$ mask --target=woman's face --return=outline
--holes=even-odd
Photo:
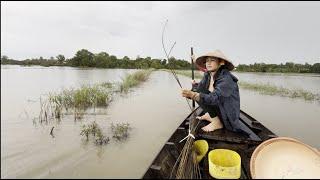
[[[207,57],[206,60],[206,67],[208,71],[214,71],[218,70],[219,66],[219,60],[215,58],[211,57]]]

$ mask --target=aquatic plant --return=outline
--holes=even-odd
[[[61,120],[63,113],[63,109],[68,113],[72,108],[74,115],[74,120],[81,119],[88,108],[94,108],[94,112],[97,106],[98,107],[108,106],[112,99],[113,90],[114,86],[110,83],[106,82],[101,84],[89,85],[84,85],[77,89],[65,89],[58,93],[49,93],[43,101],[40,97],[40,109],[39,122],[48,122],[49,119],[54,119]]]
[[[95,144],[98,145],[108,144],[110,140],[110,138],[103,135],[103,134],[100,128],[98,129],[97,129],[96,133]]]
[[[129,135],[129,130],[131,130],[130,124],[128,123],[121,123],[115,124],[111,123],[111,129],[113,134],[113,138],[116,138],[118,140],[122,140],[126,139]]]
[[[319,94],[315,94],[305,90],[301,89],[289,89],[282,87],[275,86],[268,83],[268,84],[251,83],[242,81],[239,81],[238,85],[239,84],[241,88],[245,89],[252,90],[259,92],[260,94],[273,95],[277,95],[285,97],[294,98],[302,98],[307,101],[320,101],[320,96]]]
[[[81,136],[85,136],[87,141],[89,140],[89,136],[91,131],[90,127],[86,125],[82,125],[80,133]]]
[[[68,89],[64,89],[58,93],[49,93],[43,101],[40,96],[40,108],[39,121],[40,123],[44,122],[48,123],[48,120],[52,119],[56,119],[60,121],[65,111],[67,113],[72,110],[74,117],[74,121],[82,119],[88,108],[93,108],[95,113],[96,107],[105,107],[109,105],[112,100],[113,94],[117,92],[128,92],[129,88],[131,88],[138,85],[142,82],[146,81],[151,73],[155,69],[149,69],[145,70],[138,71],[132,74],[127,75],[120,84],[121,85],[117,86],[113,83],[108,82],[104,82],[99,84],[89,85],[83,85],[79,88],[76,89],[72,88]]]
[[[153,70],[154,69],[150,69],[148,70],[141,70],[131,74],[127,74],[123,79],[122,77],[122,82],[120,83],[119,88],[120,92],[124,92],[127,93],[129,89],[136,86],[145,81],[149,78],[149,76]]]
[[[95,121],[90,124],[86,125],[82,125],[80,133],[81,136],[85,136],[87,141],[89,140],[89,136],[92,135],[94,137],[94,141],[96,145],[101,145],[108,144],[111,138],[104,136],[102,130]]]

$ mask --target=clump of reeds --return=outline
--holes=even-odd
[[[40,98],[40,106],[39,121],[41,123],[46,122],[47,124],[48,120],[48,112],[49,110],[48,103],[47,101],[43,101],[41,97]]]
[[[106,88],[102,88],[106,86],[95,85],[91,86],[87,85],[83,85],[81,88],[74,90],[71,93],[71,102],[73,103],[72,106],[76,108],[82,108],[84,109],[90,107],[103,106],[108,104],[109,97],[110,91],[109,92]]]
[[[95,142],[96,145],[99,145],[108,144],[110,140],[110,138],[103,135],[101,130],[97,131]]]
[[[40,97],[40,109],[39,122],[48,122],[49,119],[56,119],[60,120],[63,113],[63,108],[67,112],[73,110],[75,120],[82,118],[88,108],[94,108],[94,112],[97,107],[107,106],[111,102],[112,98],[113,88],[113,84],[109,83],[103,83],[99,84],[91,85],[84,85],[77,89],[65,89],[58,93],[49,93],[46,99],[42,100]]]
[[[89,140],[89,136],[91,135],[93,136],[95,141],[94,141],[96,145],[99,145],[108,144],[111,138],[104,136],[102,130],[95,121],[90,124],[82,126],[80,133],[81,136],[85,136],[87,141]]]
[[[121,123],[115,124],[111,123],[111,129],[113,134],[113,138],[114,138],[118,140],[122,140],[126,139],[129,135],[129,131],[131,128],[129,123]]]
[[[109,89],[114,87],[114,84],[109,82],[104,82],[98,85],[101,87],[108,88],[109,88]]]
[[[271,95],[277,95],[285,97],[294,98],[302,98],[307,101],[320,101],[320,96],[319,94],[315,94],[302,89],[288,89],[283,87],[279,87],[269,84],[262,84],[245,82],[241,81],[239,84],[241,88],[252,90],[256,91],[262,94]]]
[[[129,88],[131,88],[138,85],[142,82],[146,81],[153,70],[154,69],[142,70],[126,76],[123,80],[121,84],[117,87],[112,83],[108,82],[92,85],[84,85],[77,89],[65,89],[58,93],[49,93],[43,101],[40,97],[40,110],[39,119],[40,123],[44,122],[48,122],[49,119],[56,119],[61,120],[63,114],[63,110],[67,113],[71,110],[73,110],[74,118],[75,120],[82,119],[85,113],[88,108],[93,108],[94,112],[95,112],[96,107],[108,106],[112,99],[112,94],[118,91],[123,92],[128,92]],[[116,90],[118,88],[121,90]]]
[[[151,69],[147,70],[142,70],[135,72],[136,73],[126,75],[123,79],[122,77],[122,82],[120,83],[119,88],[120,92],[123,92],[127,93],[129,89],[136,86],[145,81],[149,78],[149,76],[153,70],[154,69]]]

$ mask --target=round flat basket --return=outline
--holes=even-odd
[[[252,178],[265,179],[275,179],[273,178],[281,179],[285,179],[310,178],[314,179],[320,178],[320,152],[316,149],[309,146],[297,140],[292,138],[282,137],[278,137],[266,141],[260,144],[255,150],[252,155],[250,162],[250,169]]]

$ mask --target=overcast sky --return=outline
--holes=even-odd
[[[248,64],[256,62],[277,63],[290,61],[298,63],[312,63],[320,62],[320,2],[1,2],[1,55],[6,55],[14,59],[23,59],[43,56],[47,58],[61,54],[70,59],[78,50],[85,48],[94,53],[103,51],[121,58],[126,55],[134,59],[139,55],[143,57],[149,56],[153,58],[164,58],[161,41],[161,35],[164,22],[169,19],[165,34],[165,43],[168,49],[175,40],[177,43],[171,54],[176,57],[190,60],[190,47],[194,47],[195,56],[218,49],[224,52],[236,65],[240,63]]]

